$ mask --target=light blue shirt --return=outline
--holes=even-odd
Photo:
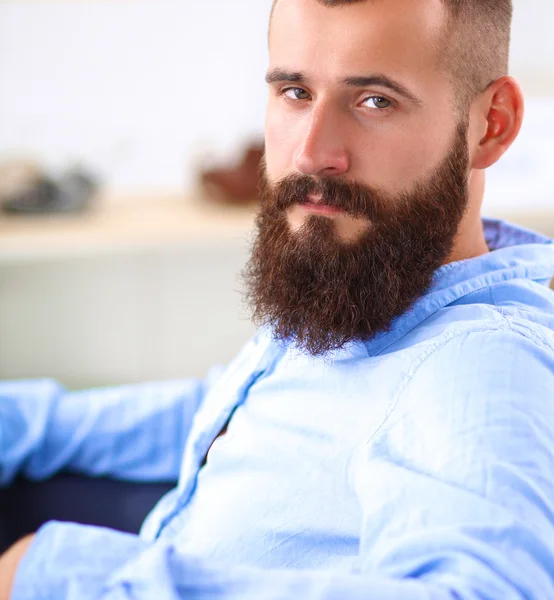
[[[502,222],[485,220],[486,236],[492,253],[447,265],[437,270],[431,290],[387,332],[366,343],[358,342],[319,358],[299,353],[294,346],[274,342],[263,329],[225,370],[214,370],[205,381],[189,381],[67,394],[53,382],[9,382],[0,386],[0,459],[2,483],[7,485],[17,473],[40,480],[64,468],[89,474],[150,481],[178,478],[178,487],[163,498],[148,517],[139,536],[99,528],[53,522],[42,527],[18,569],[13,600],[165,599],[214,598],[333,600],[514,599],[554,599],[554,293],[546,287],[554,272],[554,245],[546,238]],[[227,433],[213,442],[231,416]]]

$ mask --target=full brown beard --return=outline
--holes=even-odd
[[[406,312],[431,286],[435,272],[447,259],[451,253],[459,226],[468,204],[468,169],[467,124],[459,124],[452,148],[446,158],[427,180],[417,184],[411,192],[393,196],[365,185],[336,178],[318,179],[302,174],[289,175],[273,184],[264,178],[261,208],[257,218],[257,234],[250,259],[243,273],[247,288],[246,299],[252,309],[255,323],[270,326],[276,340],[294,341],[298,348],[315,356],[340,348],[352,341],[369,341],[379,333],[389,331],[395,319]],[[287,209],[305,200],[307,193],[322,193],[325,203],[340,208],[352,216],[369,219],[367,229],[354,241],[345,242],[339,238],[332,218],[310,214],[299,231],[293,232],[287,220]]]

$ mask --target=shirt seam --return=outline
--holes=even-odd
[[[518,335],[539,346],[544,350],[554,353],[554,345],[549,344],[544,338],[537,335],[533,333],[528,329],[524,331],[518,328],[515,328],[513,320],[509,316],[505,314],[505,308],[498,306],[496,307],[499,311],[500,315],[504,320],[512,333]]]

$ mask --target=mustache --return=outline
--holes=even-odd
[[[382,193],[365,184],[354,181],[346,181],[339,178],[327,179],[322,178],[316,179],[308,175],[300,174],[289,174],[273,184],[266,183],[272,204],[278,211],[283,212],[296,205],[306,203],[308,195],[321,195],[323,204],[340,209],[352,217],[373,220],[380,220],[390,213],[390,200]]]

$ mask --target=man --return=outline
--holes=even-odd
[[[523,98],[515,81],[507,75],[511,0],[277,0],[273,10],[269,36],[269,98],[266,128],[266,179],[255,244],[244,276],[260,332],[224,372],[214,372],[207,380],[68,395],[49,382],[5,384],[2,390],[2,478],[7,484],[17,472],[40,479],[63,469],[135,480],[179,479],[179,484],[149,515],[139,536],[72,524],[52,523],[17,544],[0,559],[5,598],[26,599],[147,598],[458,599],[545,599],[554,597],[554,300],[547,284],[554,271],[554,246],[541,236],[501,222],[480,220],[486,169],[498,160],[517,136],[523,116]]]

